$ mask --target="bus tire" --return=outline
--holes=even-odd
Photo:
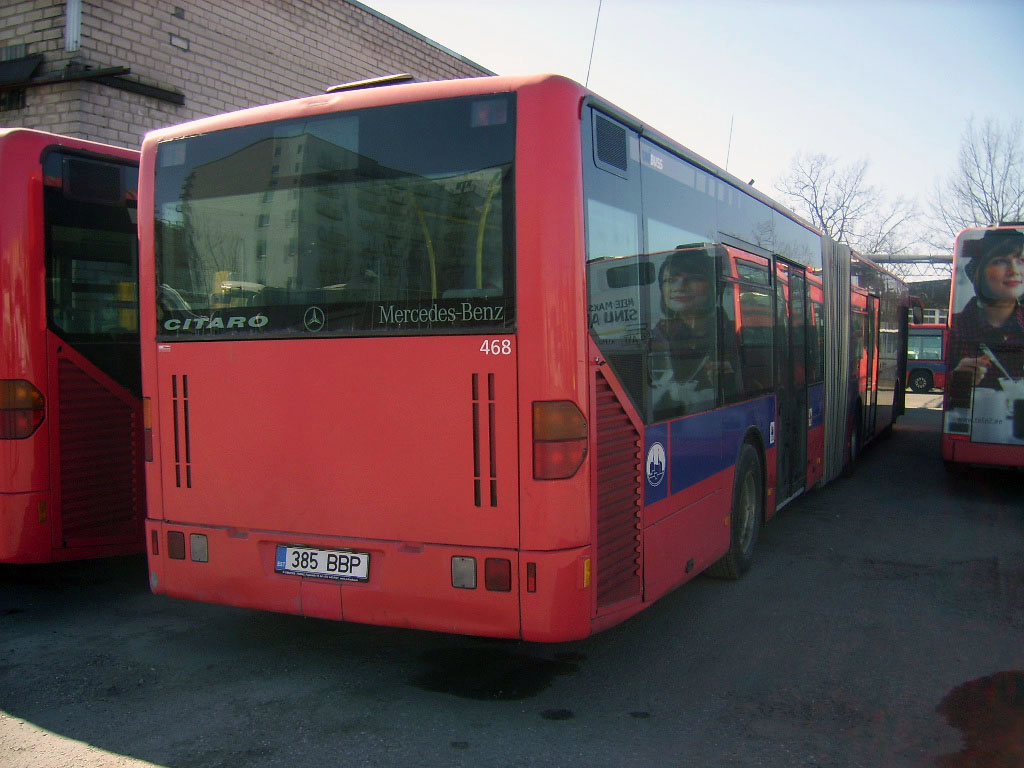
[[[764,474],[757,450],[749,443],[744,443],[740,451],[734,476],[732,503],[730,514],[730,542],[728,552],[708,568],[708,575],[719,578],[737,579],[749,570],[763,521],[764,497]]]
[[[930,391],[933,384],[933,380],[931,372],[926,370],[914,370],[909,377],[910,387],[914,393],[922,394]]]

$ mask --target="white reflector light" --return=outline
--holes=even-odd
[[[462,589],[475,589],[477,585],[476,560],[472,557],[456,556],[452,558],[452,587]]]
[[[208,562],[208,539],[206,535],[200,534],[190,534],[190,550],[192,562]]]

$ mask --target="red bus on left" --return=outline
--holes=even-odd
[[[143,537],[143,416],[140,395],[136,207],[139,152],[18,127],[0,129],[0,277],[0,563],[42,563],[141,552]]]

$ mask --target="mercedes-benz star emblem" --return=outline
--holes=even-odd
[[[305,312],[303,320],[306,330],[312,333],[319,332],[325,326],[326,320],[325,312],[318,306],[311,306]]]

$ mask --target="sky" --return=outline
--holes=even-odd
[[[967,120],[994,119],[1008,129],[1012,120],[1024,120],[1024,0],[547,0],[363,0],[364,4],[497,74],[556,73],[572,78],[693,151],[778,199],[774,184],[785,175],[797,153],[825,154],[843,166],[867,159],[867,183],[880,189],[887,198],[904,197],[926,210],[936,184],[953,174]]]

